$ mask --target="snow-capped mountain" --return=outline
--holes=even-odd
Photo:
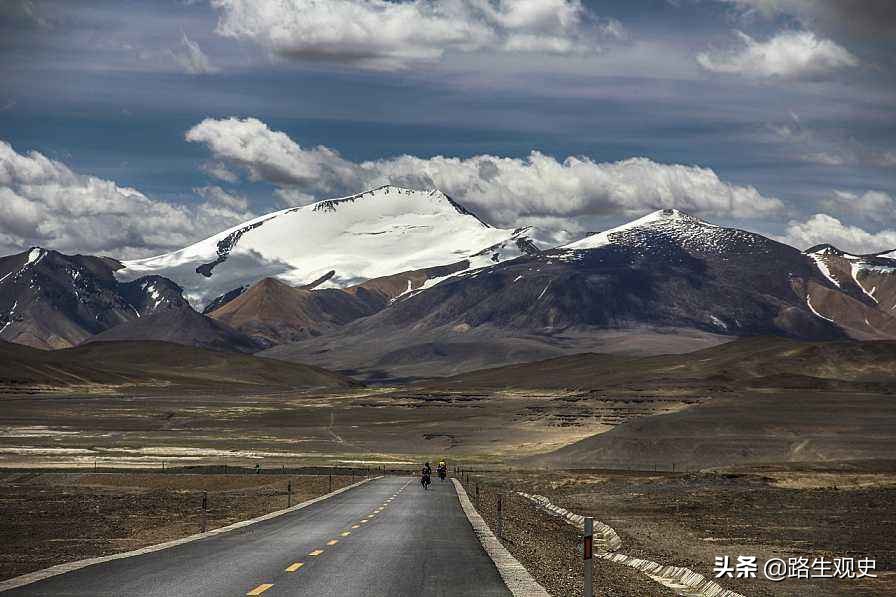
[[[117,281],[112,272],[120,265],[112,259],[78,255],[70,256],[36,247],[22,253],[0,258],[0,339],[41,348],[63,348],[72,346],[95,334],[135,319],[168,310],[189,308],[176,284],[160,276],[146,276],[127,283]]]
[[[303,286],[333,272],[321,287],[346,287],[371,279],[403,272],[467,261],[469,267],[478,267],[520,255],[520,248],[532,243],[526,238],[527,230],[508,230],[491,227],[438,190],[421,191],[385,186],[356,195],[283,210],[262,216],[180,250],[152,258],[124,262],[124,268],[115,273],[120,280],[127,281],[150,274],[165,276],[184,288],[187,299],[200,309],[216,298],[267,277],[274,277],[291,286]]]
[[[653,212],[643,217],[609,230],[588,236],[580,240],[563,246],[558,249],[573,252],[598,249],[612,245],[624,246],[636,251],[641,249],[646,253],[656,253],[660,247],[658,243],[664,240],[669,240],[689,253],[695,255],[737,251],[757,251],[757,245],[770,247],[772,242],[760,235],[736,229],[721,227],[696,218],[675,209],[666,209]]]
[[[446,305],[440,311],[463,314],[467,324],[478,325],[485,322],[553,330],[578,325],[621,327],[634,323],[696,327],[723,334],[773,333],[812,337],[837,335],[837,331],[809,310],[800,284],[827,282],[809,258],[795,248],[751,232],[714,225],[674,210],[660,210],[630,223],[535,256],[519,259],[465,274],[440,286],[445,300],[452,301],[478,287],[489,296],[475,303],[471,322],[471,312],[445,303],[430,292],[429,302]],[[394,312],[410,308],[410,299],[396,303]]]
[[[817,316],[836,323],[852,337],[859,339],[888,339],[896,337],[896,251],[891,251],[866,255],[855,255],[844,252],[828,243],[807,249],[806,254],[814,263],[829,285],[811,285],[807,292],[807,299]]]
[[[269,214],[172,254],[123,264],[108,258],[64,255],[38,248],[0,259],[0,338],[43,348],[67,347],[90,339],[109,340],[156,339],[246,352],[290,341],[267,355],[347,368],[375,366],[387,371],[393,362],[412,364],[424,358],[437,369],[446,360],[473,359],[479,367],[585,350],[671,352],[707,346],[735,336],[780,335],[809,339],[896,339],[896,252],[852,256],[827,244],[803,251],[751,232],[718,226],[675,210],[661,210],[624,225],[545,252],[531,242],[528,229],[504,230],[490,227],[442,194],[385,187],[363,194]],[[193,303],[207,305],[206,315],[195,312],[170,276],[192,286]],[[616,344],[603,343],[609,333]]]
[[[386,369],[397,362],[423,358],[435,363],[440,355],[453,355],[449,343],[462,344],[469,355],[488,338],[488,351],[498,354],[493,340],[503,338],[529,338],[568,353],[595,349],[594,338],[609,334],[642,338],[644,330],[657,331],[669,338],[681,333],[682,349],[695,348],[687,336],[696,333],[722,341],[726,336],[779,335],[808,339],[834,339],[852,336],[852,328],[841,314],[828,316],[824,308],[838,300],[871,308],[884,283],[873,293],[871,274],[884,276],[881,261],[866,261],[856,276],[862,282],[852,291],[837,284],[836,279],[819,268],[817,259],[795,248],[751,232],[714,225],[675,210],[660,210],[630,223],[545,252],[460,273],[424,291],[404,295],[378,314],[353,322],[335,334],[273,349],[267,355],[312,362],[320,355],[344,368],[371,365]],[[654,346],[621,341],[617,344],[630,351],[674,351],[667,340],[657,343],[655,334],[649,337]],[[896,337],[896,330],[880,325],[876,337]],[[436,352],[425,347],[435,342],[440,345]],[[513,351],[507,351],[506,359],[514,359]]]

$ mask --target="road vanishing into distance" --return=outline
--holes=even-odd
[[[415,478],[385,476],[278,517],[155,552],[95,564],[8,591],[4,595],[77,596],[145,596],[204,595],[217,597],[230,595],[401,596],[511,596],[495,566],[478,541],[460,505],[452,483],[436,480],[429,491],[424,491]]]

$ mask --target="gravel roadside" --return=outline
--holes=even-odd
[[[515,494],[511,487],[489,482],[485,477],[470,479],[464,486],[474,505],[494,533],[496,526],[496,500],[498,493],[503,493],[503,522],[502,543],[550,593],[558,597],[581,595],[583,590],[583,564],[581,550],[581,538],[576,529],[557,518],[539,511],[526,500]],[[610,597],[623,597],[670,596],[676,594],[627,566],[596,559],[594,561],[594,594]],[[479,500],[477,505],[476,494],[477,483],[479,487]]]

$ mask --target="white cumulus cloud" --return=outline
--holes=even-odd
[[[787,229],[781,240],[799,248],[804,249],[823,243],[829,243],[845,251],[857,254],[868,254],[896,249],[896,230],[886,229],[876,232],[870,232],[856,226],[847,224],[835,217],[825,214],[815,214],[805,221],[791,221],[788,225]]]
[[[891,221],[896,222],[896,200],[887,193],[880,191],[867,191],[861,195],[845,191],[834,191],[832,196],[821,202],[822,206],[827,210],[877,223]]]
[[[847,50],[831,40],[820,38],[810,31],[783,31],[764,41],[758,41],[743,32],[735,32],[741,43],[738,47],[727,50],[709,51],[698,54],[697,61],[705,70],[717,73],[732,74],[756,78],[779,78],[786,79],[823,77],[843,68],[858,66],[859,60]]]
[[[75,172],[61,162],[51,159],[36,151],[21,155],[8,143],[0,140],[0,249],[6,254],[36,245],[59,250],[103,254],[119,258],[146,256],[153,252],[178,248],[252,217],[244,205],[229,195],[225,197],[216,191],[207,191],[208,200],[192,206],[177,205],[152,199],[135,189],[118,185],[111,181]]]
[[[600,39],[621,39],[626,32],[618,21],[597,18],[588,11],[581,0],[371,0],[212,0],[212,5],[220,12],[216,32],[222,36],[251,42],[280,56],[308,60],[328,60],[381,69],[403,68],[412,63],[437,61],[447,51],[471,52],[477,51],[544,52],[566,54],[598,51]]]
[[[225,190],[219,186],[213,185],[209,185],[203,187],[193,188],[194,193],[204,198],[211,204],[217,204],[226,208],[244,211],[248,209],[249,202],[247,198],[241,195],[231,192]]]
[[[280,187],[279,194],[287,203],[306,203],[314,199],[352,193],[388,183],[416,188],[439,188],[499,226],[513,226],[540,221],[563,222],[574,230],[577,217],[619,214],[632,215],[659,208],[676,208],[696,214],[741,217],[761,217],[779,213],[784,207],[777,198],[764,196],[753,187],[730,184],[720,179],[713,170],[696,166],[658,163],[643,157],[608,163],[597,162],[585,157],[568,157],[562,161],[534,150],[525,158],[479,155],[466,158],[439,156],[424,158],[406,155],[355,163],[327,146],[303,148],[283,132],[270,130],[266,124],[254,118],[206,119],[185,133],[188,141],[205,143],[216,160],[246,169],[252,179],[269,181]]]

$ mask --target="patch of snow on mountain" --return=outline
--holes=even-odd
[[[267,276],[274,277],[294,286],[304,285],[335,269],[336,274],[321,287],[343,287],[381,276],[469,260],[474,268],[494,263],[493,254],[480,254],[484,250],[514,238],[515,231],[490,227],[438,190],[422,191],[386,186],[356,195],[283,210],[257,218],[178,251],[156,257],[126,262],[115,275],[126,282],[151,273],[164,276],[184,287],[186,299],[198,306],[230,290]],[[497,260],[505,259],[504,250]],[[197,268],[203,268],[204,274],[197,273]]]
[[[806,299],[807,305],[811,312],[818,317],[832,323],[836,323],[834,320],[823,315],[816,310],[811,303],[811,297],[807,294]]]
[[[531,227],[525,227],[514,230],[510,238],[489,247],[467,258],[468,267],[464,270],[441,276],[427,279],[420,287],[411,291],[407,291],[394,298],[392,302],[412,296],[437,285],[447,280],[463,277],[474,277],[487,268],[495,264],[510,260],[539,251],[538,247],[530,240],[528,234],[532,231]]]
[[[16,299],[13,305],[8,313],[6,317],[6,322],[2,328],[0,328],[0,335],[12,324],[15,311],[18,305],[18,301]]]
[[[713,322],[713,324],[722,329],[726,330],[728,329],[728,325],[726,324],[720,319],[714,315],[710,314],[709,316],[711,321]]]
[[[841,283],[834,278],[829,268],[820,255],[815,253],[813,253],[808,255],[815,263],[820,272],[830,281],[839,288],[841,287]]]
[[[858,279],[857,275],[862,269],[861,264],[854,262],[850,262],[851,270],[851,274],[853,279],[858,286],[863,292],[866,295],[870,298],[876,303],[879,303],[878,299],[873,294],[876,287],[870,292],[867,290],[865,288]]]
[[[31,249],[28,255],[27,261],[23,269],[29,265],[37,264],[46,254],[44,250],[38,247],[36,247]]]
[[[12,275],[13,280],[18,280],[23,273],[31,266],[35,265],[41,261],[46,256],[47,252],[39,247],[34,247],[29,252],[27,256],[26,261],[20,269],[14,273],[10,272],[0,278],[0,283],[2,283]],[[32,281],[32,288],[33,286],[33,279]]]
[[[155,309],[164,301],[164,297],[161,294],[157,289],[154,284],[150,284],[147,291],[151,299],[155,301],[152,308]]]

